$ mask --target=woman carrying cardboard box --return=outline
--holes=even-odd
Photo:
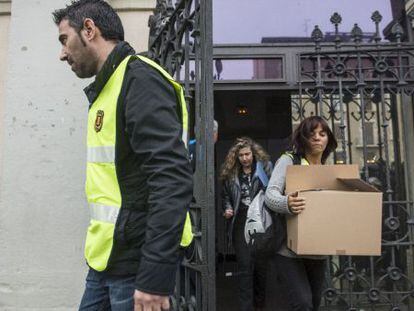
[[[292,139],[292,152],[282,155],[276,163],[266,191],[265,201],[268,208],[275,212],[274,222],[276,238],[278,246],[276,251],[275,262],[278,276],[286,292],[290,310],[318,310],[320,303],[325,273],[326,261],[326,256],[298,256],[287,247],[286,240],[286,228],[285,215],[299,215],[306,207],[305,198],[298,196],[298,192],[285,194],[286,176],[286,170],[289,165],[316,165],[324,164],[329,156],[337,147],[337,142],[326,121],[318,116],[313,116],[303,120],[294,132]]]

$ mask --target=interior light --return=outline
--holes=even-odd
[[[236,109],[236,114],[240,116],[243,116],[248,114],[248,110],[246,106],[237,106]]]

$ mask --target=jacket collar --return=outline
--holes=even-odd
[[[252,176],[252,180],[256,178],[258,178],[257,167],[257,162],[254,162],[253,170],[254,169]]]
[[[256,160],[253,164],[252,170],[253,168],[253,174],[251,175],[252,181],[256,178],[258,178],[258,176],[256,168],[256,162],[257,164]],[[239,175],[235,175],[233,178],[233,182],[239,187],[240,187],[240,184]]]
[[[135,51],[127,42],[123,41],[118,43],[109,55],[105,62],[103,66],[96,76],[94,81],[84,89],[84,90],[89,101],[91,105],[96,99],[110,77],[122,61],[126,56],[135,54]]]

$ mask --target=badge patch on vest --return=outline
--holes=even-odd
[[[96,132],[99,132],[102,128],[103,124],[104,112],[103,110],[98,110],[96,116],[95,124],[94,128]]]

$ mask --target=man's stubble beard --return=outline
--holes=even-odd
[[[75,71],[75,73],[77,77],[82,79],[86,78],[90,78],[96,75],[97,73],[98,62],[98,58],[88,46],[80,34],[79,32],[78,35],[83,47],[83,52],[81,52],[85,55],[81,55],[82,61],[83,62],[79,63],[80,67],[79,70]]]

